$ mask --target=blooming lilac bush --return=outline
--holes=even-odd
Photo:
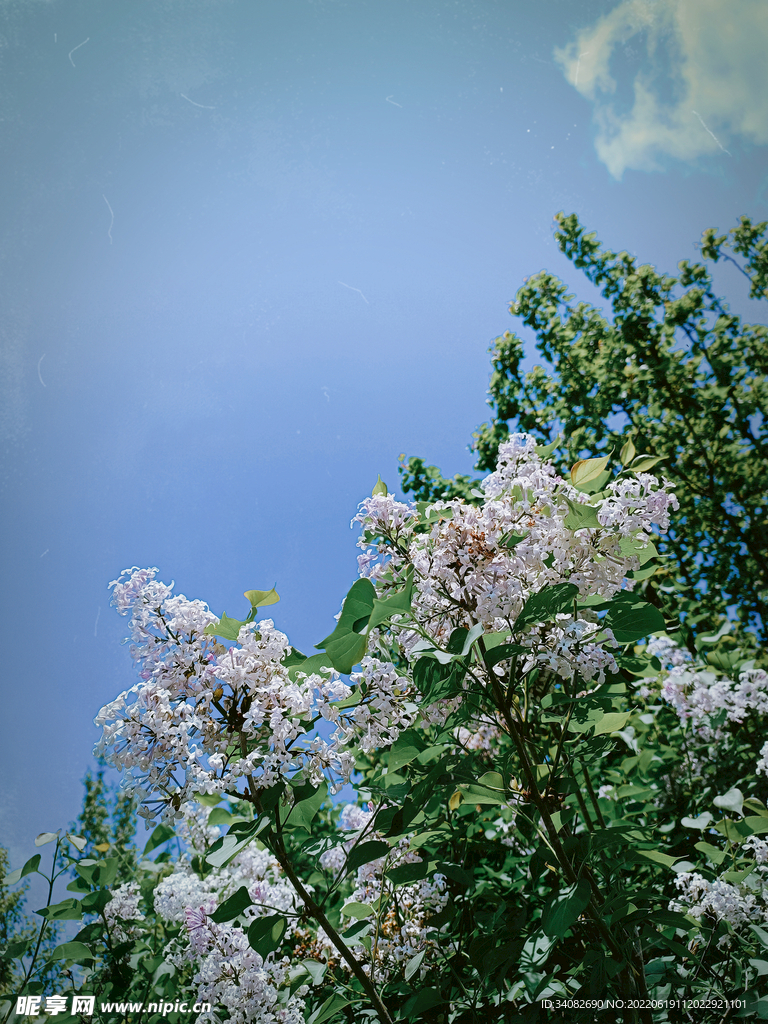
[[[243,621],[213,614],[203,602],[174,595],[152,569],[128,569],[111,585],[116,609],[130,618],[131,653],[140,680],[99,712],[100,750],[120,772],[154,830],[134,877],[118,885],[108,857],[72,857],[78,897],[52,907],[48,916],[83,920],[82,929],[60,958],[100,991],[149,991],[159,998],[211,1004],[200,1019],[213,1022],[438,1021],[534,1020],[544,1000],[633,999],[629,1020],[649,1021],[652,1001],[734,994],[738,950],[768,944],[764,784],[765,671],[740,656],[704,664],[678,647],[673,627],[643,595],[644,581],[658,569],[655,541],[678,505],[663,480],[619,464],[612,478],[607,458],[579,461],[563,479],[531,437],[516,434],[500,448],[498,463],[472,505],[461,499],[406,505],[378,485],[352,522],[361,529],[359,571],[332,632],[308,658],[258,609],[277,601],[275,592],[247,591],[252,610]],[[341,807],[330,799],[353,781],[358,800]],[[741,993],[762,975],[738,974]]]

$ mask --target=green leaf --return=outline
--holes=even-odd
[[[230,811],[222,807],[217,806],[212,809],[208,817],[207,822],[207,826],[231,825],[234,820],[243,820],[238,818]]]
[[[636,452],[635,445],[630,437],[621,448],[620,453],[620,459],[622,466],[627,466],[634,459]]]
[[[729,819],[724,819],[714,825],[715,830],[725,837],[731,842],[738,845],[748,837],[757,833],[750,824],[749,819],[745,820],[734,821]]]
[[[327,785],[324,781],[319,787],[314,787],[310,782],[294,790],[294,796],[295,802],[284,825],[287,828],[301,827],[309,831],[311,823],[327,796]]]
[[[289,668],[298,665],[307,660],[307,656],[294,647],[289,647],[288,651],[281,661],[281,663],[284,667]]]
[[[634,642],[652,633],[665,631],[664,617],[659,610],[634,593],[622,591],[613,596],[602,623],[613,631],[615,639],[621,644]]]
[[[730,633],[733,624],[729,621],[725,621],[715,634],[701,634],[697,635],[696,640],[697,650],[699,644],[715,644],[724,636]]]
[[[339,994],[333,994],[316,1010],[313,1012],[307,1020],[307,1024],[323,1024],[330,1019],[347,1006],[351,1005],[351,1001]]]
[[[426,861],[402,864],[385,872],[386,876],[390,879],[395,886],[411,883],[425,878],[430,872],[430,864]]]
[[[525,654],[529,653],[529,649],[517,644],[500,644],[485,652],[484,661],[487,668],[491,669],[501,662],[519,654]]]
[[[355,666],[361,662],[365,654],[367,646],[367,637],[350,631],[330,641],[326,644],[326,650],[333,667],[341,674],[349,674]]]
[[[320,653],[306,659],[293,661],[288,667],[288,675],[291,680],[295,681],[300,673],[307,676],[318,673],[325,668],[333,669],[334,667],[331,659],[327,653]]]
[[[420,988],[418,992],[407,1000],[402,1008],[403,1019],[412,1020],[417,1016],[421,1015],[424,1011],[441,1004],[445,1002],[438,989],[431,987],[426,988]]]
[[[502,775],[498,772],[494,771],[490,771],[483,774],[478,780],[478,784],[487,788],[497,790],[503,793],[506,791]]]
[[[287,920],[280,915],[273,914],[268,916],[257,918],[250,926],[247,934],[249,945],[260,955],[264,957],[278,949],[287,929]]]
[[[197,792],[193,794],[194,801],[204,806],[214,808],[221,802],[221,794],[209,794]]]
[[[152,851],[175,836],[174,830],[165,824],[160,824],[152,832],[144,848],[143,854],[146,856]]]
[[[107,889],[99,889],[84,896],[81,901],[81,906],[83,911],[91,913],[100,913],[112,899],[112,893]]]
[[[56,904],[47,906],[37,911],[37,914],[51,921],[76,920],[80,920],[82,916],[81,903],[77,900],[72,898]]]
[[[705,829],[712,820],[712,814],[706,811],[701,813],[696,817],[684,817],[680,820],[683,827],[701,830]]]
[[[459,865],[448,862],[440,862],[438,865],[438,871],[454,881],[466,887],[472,887],[474,884],[474,879],[472,875]]]
[[[405,766],[415,760],[421,752],[419,748],[410,745],[403,746],[390,754],[388,765],[389,772],[393,773],[400,768]]]
[[[82,852],[87,844],[87,840],[81,836],[67,834],[67,839],[74,845],[78,852]]]
[[[270,819],[265,815],[256,822],[241,831],[230,830],[228,834],[215,841],[204,860],[215,867],[223,867],[270,825]]]
[[[20,959],[27,953],[34,939],[30,938],[29,939],[21,940],[9,943],[2,955],[4,957],[13,959],[17,958]]]
[[[540,932],[536,932],[528,938],[523,947],[520,964],[522,971],[531,971],[539,969],[546,961],[552,948],[557,940]]]
[[[631,714],[631,711],[618,713],[605,713],[596,721],[594,729],[594,736],[608,734],[620,731],[625,725]]]
[[[324,648],[335,669],[343,674],[348,674],[364,655],[368,639],[360,633],[366,626],[373,610],[376,594],[373,584],[367,579],[362,579],[355,582],[349,591],[343,603],[342,612],[335,630],[322,641],[315,645],[319,650]]]
[[[556,938],[562,938],[568,930],[576,921],[589,903],[591,891],[587,880],[581,879],[556,895],[545,908],[542,917],[542,926],[544,933],[548,936]]]
[[[476,623],[468,630],[464,627],[458,627],[453,630],[446,646],[448,655],[445,659],[437,658],[441,661],[449,661],[453,658],[464,658],[470,651],[472,646],[483,634],[484,628],[482,624]]]
[[[538,592],[530,596],[524,605],[514,624],[515,633],[531,625],[552,620],[558,614],[572,611],[574,599],[578,597],[579,589],[574,583],[561,583],[545,587]]]
[[[118,858],[109,858],[101,860],[84,859],[74,864],[76,872],[92,886],[107,886],[112,884],[116,877],[118,862]]]
[[[645,472],[661,461],[665,460],[667,456],[662,456],[638,455],[632,463],[630,468],[632,472],[636,473],[641,472]]]
[[[41,854],[36,854],[25,863],[22,868],[17,869],[5,876],[4,883],[9,885],[19,881],[19,880],[27,875],[37,871],[41,858]]]
[[[374,486],[371,492],[372,496],[382,495],[387,496],[389,492],[386,484],[381,479],[380,475],[377,475],[377,482]]]
[[[512,550],[520,543],[525,540],[528,534],[521,535],[517,534],[512,531],[507,531],[499,537],[498,544],[500,546]]]
[[[462,784],[458,786],[457,792],[460,792],[465,800],[470,804],[483,805],[487,804],[494,805],[506,804],[506,796],[501,792],[476,784]]]
[[[246,909],[253,904],[253,902],[247,888],[243,885],[232,895],[223,902],[217,908],[210,916],[212,921],[216,923],[224,923],[235,919]]]
[[[597,518],[597,509],[593,506],[589,504],[576,503],[563,494],[563,497],[569,508],[569,512],[563,521],[564,525],[570,530],[575,531],[585,528],[602,528]]]
[[[571,480],[574,486],[578,488],[594,480],[602,474],[606,467],[610,458],[610,455],[602,457],[583,460],[579,460],[575,463],[570,472]]]
[[[340,910],[345,916],[354,918],[358,920],[362,920],[374,914],[377,909],[371,904],[352,901],[344,905]]]
[[[314,646],[319,649],[323,648],[328,640],[340,631],[355,630],[363,629],[371,614],[376,596],[376,591],[369,579],[359,579],[353,584],[344,600],[341,613],[336,628],[329,637]]]
[[[84,960],[93,960],[95,959],[88,946],[81,942],[77,941],[71,941],[60,945],[56,947],[50,957],[50,961],[67,960],[72,960],[76,962],[81,962]]]
[[[637,556],[641,565],[648,561],[652,557],[657,557],[658,553],[653,543],[644,535],[635,536],[621,537],[619,543],[619,549],[622,556],[626,557]]]
[[[411,977],[417,972],[424,958],[427,949],[422,949],[421,951],[407,961],[404,972],[404,977],[406,982],[410,981]]]
[[[413,575],[412,571],[408,574],[405,587],[401,590],[395,592],[385,599],[375,599],[371,615],[368,624],[368,633],[382,622],[390,618],[394,615],[405,615],[411,613],[411,606],[413,587]]]
[[[627,574],[627,578],[640,582],[651,577],[659,570],[660,566],[652,566],[644,569],[630,570]]]
[[[373,840],[361,844],[353,848],[348,856],[346,866],[348,871],[353,871],[365,864],[379,859],[386,856],[390,851],[390,845],[380,840]]]
[[[35,838],[34,843],[37,847],[48,844],[57,838],[57,833],[51,832],[42,832]]]
[[[261,590],[251,590],[244,592],[244,595],[251,604],[254,611],[258,608],[267,606],[278,602],[280,598],[274,587],[267,591]]]
[[[218,623],[210,623],[203,631],[204,635],[214,636],[218,636],[231,641],[237,641],[240,628],[245,624],[245,620],[239,620],[228,617],[224,612]]]
[[[717,796],[713,799],[713,805],[723,810],[730,811],[741,816],[744,800],[742,792],[737,788],[731,788],[727,793]]]
[[[300,966],[310,975],[313,985],[317,985],[321,983],[328,968],[327,963],[323,963],[310,959],[301,962]]]
[[[539,445],[534,448],[535,453],[543,460],[548,459],[551,454],[556,450],[560,443],[561,436],[559,433],[555,440],[549,444],[545,445]]]
[[[659,851],[651,850],[636,850],[637,855],[667,867],[672,867],[679,858],[670,856]]]

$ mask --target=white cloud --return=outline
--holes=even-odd
[[[594,104],[594,117],[597,127],[596,150],[612,175],[619,179],[626,169],[660,170],[664,156],[690,162],[703,155],[719,155],[728,160],[728,147],[735,140],[761,144],[768,143],[768,3],[764,0],[622,0],[612,11],[578,34],[575,40],[554,54],[568,81]],[[630,110],[619,110],[615,73],[621,73],[621,61],[630,62],[640,46],[646,51],[632,82],[634,101]]]

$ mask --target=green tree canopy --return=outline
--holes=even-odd
[[[536,334],[536,348],[551,366],[522,371],[524,341],[510,330],[493,342],[489,403],[495,415],[473,435],[478,471],[493,468],[498,447],[512,429],[529,432],[548,443],[562,433],[562,467],[582,456],[616,455],[630,437],[637,453],[664,457],[657,469],[673,483],[681,507],[660,547],[674,562],[669,567],[686,599],[681,606],[691,628],[711,628],[728,606],[736,606],[741,622],[765,639],[768,629],[768,444],[764,412],[768,407],[768,328],[742,322],[715,293],[707,263],[680,261],[678,276],[662,274],[627,253],[605,250],[593,232],[587,234],[575,215],[558,214],[555,237],[562,252],[598,287],[610,306],[609,312],[575,300],[564,282],[545,270],[527,279],[509,310]],[[751,299],[768,299],[768,223],[754,224],[744,216],[736,228],[720,236],[713,228],[705,232],[699,249],[706,261],[732,261],[749,280]],[[475,482],[465,475],[448,480],[421,459],[412,458],[401,468],[404,488],[423,500],[449,495],[470,498]]]

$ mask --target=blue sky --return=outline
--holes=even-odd
[[[278,587],[275,621],[305,651],[326,634],[355,573],[355,536],[348,523],[379,474],[394,487],[399,454],[420,455],[450,474],[471,470],[470,434],[487,416],[488,344],[513,323],[506,309],[524,278],[544,267],[563,276],[581,297],[595,298],[552,241],[552,216],[572,211],[607,244],[671,272],[709,226],[731,227],[741,214],[768,219],[767,7],[758,1],[485,2],[330,0],[152,0],[4,0],[0,5],[0,116],[3,206],[0,239],[0,422],[5,624],[0,840],[20,864],[37,832],[63,827],[78,813],[99,707],[133,682],[122,620],[110,607],[107,585],[126,565],[153,565],[181,591],[233,616],[247,611],[244,589]],[[733,267],[716,277],[735,310],[758,318]]]

